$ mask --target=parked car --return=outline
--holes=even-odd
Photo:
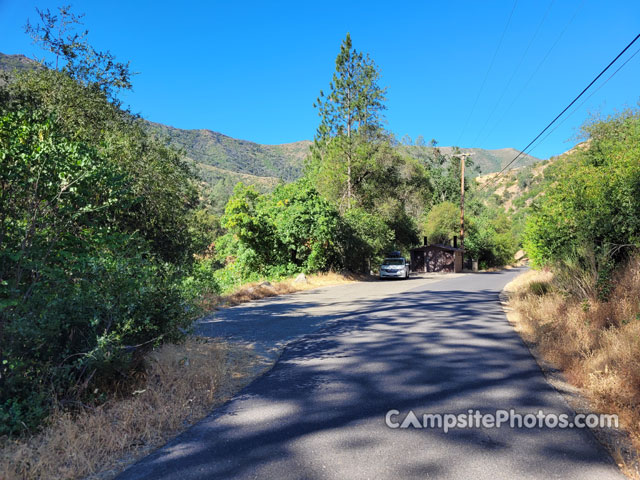
[[[391,257],[385,258],[380,268],[380,279],[391,278],[402,278],[406,279],[409,278],[410,266],[408,261],[404,258]]]

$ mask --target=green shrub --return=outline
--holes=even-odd
[[[12,434],[24,429],[35,429],[54,405],[72,406],[85,401],[101,401],[93,392],[127,376],[136,365],[144,351],[160,341],[179,339],[190,320],[188,306],[180,288],[179,267],[165,261],[159,243],[164,228],[171,230],[158,213],[157,235],[148,229],[140,233],[128,228],[131,213],[142,203],[133,177],[135,173],[107,156],[107,151],[70,138],[55,118],[37,110],[11,110],[0,104],[0,240],[0,317],[2,328],[0,340],[0,434]],[[169,215],[172,206],[167,204],[165,214]],[[186,231],[184,239],[193,234]]]
[[[81,401],[101,401],[93,393],[96,388],[101,391],[113,381],[125,379],[129,371],[137,365],[143,352],[162,341],[179,339],[191,320],[182,295],[177,286],[176,273],[170,265],[154,260],[143,243],[128,236],[100,235],[94,231],[89,233],[90,237],[73,243],[74,250],[58,247],[56,254],[57,260],[50,261],[40,272],[40,278],[26,300],[2,312],[4,327],[2,347],[2,388],[0,396],[0,433],[5,434],[35,428],[53,405],[72,406]],[[86,247],[82,252],[80,242]]]
[[[628,111],[614,117],[585,126],[583,131],[590,136],[590,142],[584,148],[578,149],[544,170],[550,182],[545,194],[538,199],[527,218],[524,235],[525,248],[535,266],[552,266],[556,274],[556,282],[561,289],[573,295],[608,300],[613,288],[612,275],[617,265],[623,262],[631,251],[640,244],[640,112]]]
[[[342,238],[344,267],[351,271],[368,273],[368,268],[372,265],[379,264],[387,252],[393,247],[394,231],[379,217],[359,208],[353,208],[345,212],[343,219]]]
[[[623,259],[628,246],[640,244],[640,112],[626,112],[615,117],[588,125],[584,129],[591,139],[587,147],[575,151],[545,171],[545,176],[552,175],[554,181],[537,203],[528,218],[525,231],[525,247],[534,265],[540,266],[575,260],[583,264],[589,263],[589,255],[603,259],[605,265],[609,256],[616,263]]]
[[[215,294],[221,293],[221,288],[216,278],[216,273],[221,267],[220,263],[213,258],[206,258],[195,261],[191,266],[190,271],[182,278],[181,285],[181,290],[186,300],[194,301],[204,295]]]
[[[222,222],[228,233],[216,240],[216,254],[219,261],[226,266],[226,272],[218,274],[223,286],[236,285],[240,282],[254,281],[264,277],[275,278],[302,272],[314,272],[339,266],[338,243],[340,236],[340,218],[337,210],[321,197],[308,180],[302,179],[293,183],[279,186],[272,194],[261,195],[253,188],[238,184],[226,207]]]
[[[450,202],[443,202],[431,208],[425,218],[424,223],[423,232],[427,237],[429,242],[433,244],[448,244],[454,235],[458,234],[460,227],[460,208]]]
[[[42,25],[28,28],[35,40],[60,58],[61,70],[45,68],[24,72],[0,84],[0,436],[37,428],[54,406],[68,407],[104,401],[111,386],[129,378],[145,351],[161,342],[181,339],[194,313],[188,301],[199,292],[218,288],[210,278],[211,264],[192,264],[194,256],[210,245],[216,221],[199,206],[197,182],[189,166],[180,155],[147,134],[143,121],[122,108],[115,95],[119,88],[131,88],[128,64],[116,62],[111,53],[94,51],[83,35],[72,34],[78,19],[65,8],[57,15],[41,12]]]

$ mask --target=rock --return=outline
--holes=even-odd
[[[258,285],[261,287],[271,287],[272,285],[269,281],[265,281],[261,283]]]
[[[306,275],[303,273],[301,273],[295,278],[294,283],[306,284],[308,283]]]
[[[515,253],[514,257],[515,261],[519,261],[523,259],[526,255],[525,251],[522,249]]]

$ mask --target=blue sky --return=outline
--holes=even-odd
[[[121,60],[130,60],[135,71],[134,90],[123,95],[125,102],[147,119],[183,128],[208,128],[234,137],[273,144],[313,138],[318,119],[313,103],[320,89],[327,89],[341,40],[350,31],[356,49],[369,53],[381,69],[382,84],[388,87],[387,128],[398,136],[434,138],[444,145],[490,148],[522,148],[567,105],[616,54],[640,32],[640,3],[636,0],[518,0],[500,48],[496,51],[515,1],[427,1],[394,5],[390,2],[212,2],[112,1],[73,2],[75,12],[84,12],[90,41],[98,49],[109,49]],[[639,97],[640,53],[531,153],[543,159],[563,152],[575,144],[580,125],[592,114],[604,115],[637,105]],[[27,18],[36,19],[35,7],[54,8],[61,3],[25,0],[0,0],[0,52],[40,55],[22,30]],[[640,47],[640,41],[622,58],[623,62]],[[531,79],[545,54],[546,60]]]

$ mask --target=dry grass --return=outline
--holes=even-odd
[[[600,412],[617,414],[624,429],[628,432],[636,450],[640,450],[640,259],[635,259],[618,275],[614,291],[607,303],[591,298],[580,300],[566,297],[553,288],[553,273],[532,271],[522,276],[508,286],[509,306],[514,309],[517,329],[526,340],[534,344],[542,357],[564,372],[567,380],[582,390],[590,401],[593,409]]]
[[[370,279],[367,275],[347,274],[342,274],[331,272],[310,275],[306,276],[307,282],[295,282],[295,278],[291,278],[277,282],[247,283],[231,293],[222,296],[212,295],[203,299],[201,306],[205,311],[209,311],[219,307],[225,307],[238,305],[247,302],[264,298],[287,294],[327,286],[351,283]]]
[[[257,356],[246,347],[232,345],[211,339],[191,338],[181,345],[165,345],[147,356],[147,370],[138,390],[125,398],[111,400],[97,408],[77,414],[59,413],[52,415],[44,431],[31,437],[14,440],[3,439],[0,451],[0,478],[4,480],[33,479],[112,478],[127,465],[150,451],[203,417],[215,406],[222,403],[254,377],[259,363]]]
[[[191,338],[181,345],[166,345],[148,355],[146,372],[139,380],[140,387],[132,394],[115,398],[96,408],[79,413],[59,412],[52,415],[41,433],[18,439],[1,439],[0,444],[0,480],[29,479],[95,478],[101,480],[113,477],[128,465],[202,418],[213,408],[228,399],[267,366],[249,347],[229,344],[211,339]],[[289,279],[271,284],[248,283],[229,295],[206,297],[202,302],[205,309],[235,305],[253,300],[331,285],[343,284],[368,279],[364,276],[325,273],[307,276],[306,282],[299,282]]]

